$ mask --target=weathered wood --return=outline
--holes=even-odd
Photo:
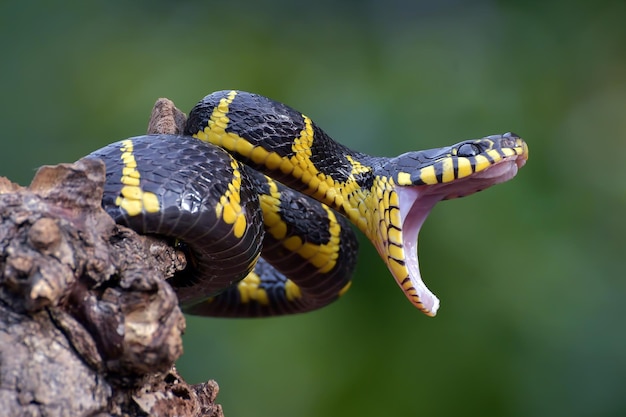
[[[219,389],[214,381],[190,387],[177,373],[173,363],[182,353],[182,339],[185,323],[174,292],[165,280],[175,272],[185,267],[185,256],[160,240],[143,236],[116,224],[101,208],[102,188],[105,170],[102,162],[95,160],[81,160],[75,163],[40,168],[29,187],[22,187],[0,177],[0,414],[10,416],[92,416],[96,415],[222,416],[221,407],[213,402]],[[169,107],[166,116],[172,118],[151,119],[151,129],[170,129],[180,123],[180,116]]]

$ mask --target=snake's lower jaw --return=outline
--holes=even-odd
[[[435,316],[440,304],[439,299],[430,291],[421,278],[418,256],[418,238],[419,232],[424,222],[434,205],[443,198],[439,195],[425,195],[420,187],[397,187],[396,191],[398,195],[401,221],[402,247],[404,254],[405,275],[391,269],[394,277],[407,297],[416,307],[429,316]]]

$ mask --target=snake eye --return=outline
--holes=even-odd
[[[479,147],[474,144],[470,143],[465,143],[460,146],[457,150],[457,155],[463,157],[467,157],[474,156],[480,153],[480,151]]]

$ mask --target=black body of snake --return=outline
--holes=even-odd
[[[357,254],[357,240],[347,218],[371,240],[400,287],[411,302],[427,315],[435,315],[440,302],[422,282],[417,257],[417,239],[420,228],[431,209],[438,201],[467,195],[512,178],[527,160],[528,147],[522,139],[511,133],[464,141],[448,147],[406,153],[394,158],[376,157],[353,151],[334,141],[307,117],[289,107],[259,95],[237,91],[220,91],[207,96],[190,111],[184,135],[150,135],[131,138],[110,145],[88,155],[105,161],[107,171],[103,207],[117,221],[142,233],[169,236],[187,247],[189,267],[170,280],[186,313],[211,316],[256,317],[303,312],[319,308],[338,298],[349,288]]]

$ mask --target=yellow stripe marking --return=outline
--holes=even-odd
[[[261,280],[258,274],[251,272],[236,285],[239,293],[241,302],[245,304],[250,302],[255,301],[262,305],[269,305],[269,298],[266,291],[260,287]]]
[[[472,166],[472,165],[468,158],[464,157],[458,157],[457,159],[458,171],[458,175],[457,173],[458,178],[464,178],[472,174],[473,173]]]
[[[424,183],[430,185],[435,184],[439,183],[438,182],[434,165],[433,165],[420,169],[420,180]]]
[[[405,278],[409,276],[407,268],[396,260],[392,258],[387,257],[383,259],[391,271],[393,276],[395,277],[397,282],[399,283]]]
[[[231,158],[231,166],[233,169],[233,176],[227,189],[221,197],[215,207],[215,211],[218,218],[222,218],[225,223],[233,225],[233,232],[236,237],[240,238],[245,234],[247,223],[245,216],[245,212],[240,204],[241,198],[240,194],[241,182],[241,174],[237,161]]]
[[[288,301],[293,301],[297,299],[302,297],[302,293],[300,287],[298,286],[292,281],[288,279],[285,284],[285,295]]]
[[[281,242],[282,246],[297,254],[314,266],[322,273],[330,272],[336,265],[337,260],[339,256],[341,227],[337,220],[335,213],[325,205],[322,206],[326,212],[329,220],[329,226],[330,239],[328,243],[320,245],[307,242],[303,242],[299,236],[293,236],[286,238],[288,227],[280,215],[280,200],[281,196],[276,183],[274,180],[266,176],[265,178],[269,186],[269,194],[262,194],[260,197],[261,208],[263,212],[264,222],[268,233],[277,240]]]
[[[485,156],[481,155],[477,155],[473,158],[475,158],[475,172],[479,172],[483,170],[489,166],[492,165],[491,163]]]
[[[451,157],[447,157],[441,161],[442,177],[442,181],[443,183],[447,183],[452,181],[455,180],[454,171],[453,161]]]
[[[400,246],[395,245],[391,244],[393,245],[389,245],[387,249],[388,255],[395,259],[401,260],[405,258],[404,253],[404,249]]]
[[[352,284],[352,281],[350,281],[346,283],[342,289],[338,292],[338,296],[340,297],[344,295],[350,288]]]
[[[115,204],[124,210],[131,216],[139,215],[143,210],[148,213],[154,213],[160,211],[160,204],[157,196],[151,192],[143,191],[140,186],[140,175],[134,155],[134,146],[131,139],[123,140],[120,150],[122,152],[120,158],[124,165],[120,182],[125,185],[120,189],[120,196],[117,197]]]
[[[391,244],[394,244],[400,246],[403,244],[402,239],[402,232],[399,230],[392,228],[388,228],[387,233],[388,239]]]
[[[489,155],[492,159],[493,160],[492,164],[501,160],[502,158],[501,154],[495,149],[490,149],[486,151],[487,155]]]
[[[408,186],[412,185],[411,178],[411,173],[401,172],[398,175],[397,179],[398,181],[398,185],[403,185]]]
[[[504,155],[508,157],[513,156],[517,154],[516,149],[506,148],[502,148],[501,150],[504,154]]]

